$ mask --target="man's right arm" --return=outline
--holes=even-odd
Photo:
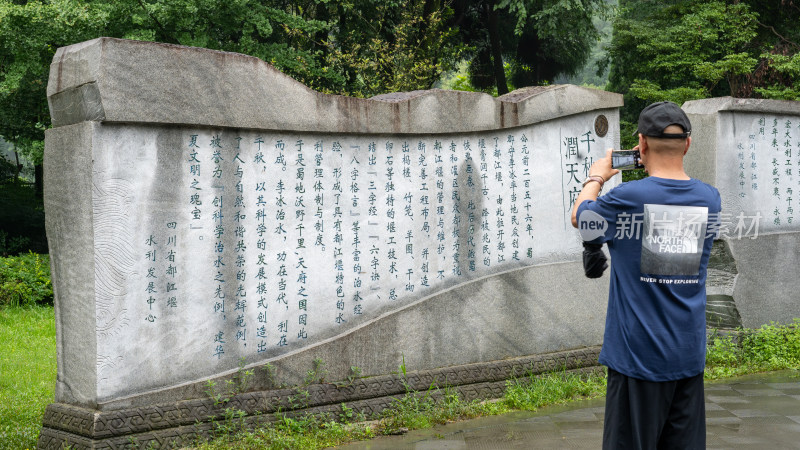
[[[586,183],[576,199],[573,206],[571,217],[571,222],[574,228],[578,228],[578,220],[577,213],[581,203],[587,200],[596,200],[602,189],[602,184],[598,181],[591,181]],[[589,177],[601,177],[604,183],[619,172],[619,170],[612,168],[612,149],[608,149],[605,156],[593,163],[589,171]]]

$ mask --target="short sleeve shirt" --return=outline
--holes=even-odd
[[[607,222],[606,233],[593,242],[607,242],[611,260],[609,299],[603,345],[600,355],[600,363],[628,376],[649,381],[670,381],[697,375],[705,369],[706,327],[705,320],[707,267],[714,235],[718,227],[721,202],[717,189],[696,179],[680,180],[650,177],[621,184],[595,201],[585,201],[578,208],[579,225],[584,211],[591,211]]]

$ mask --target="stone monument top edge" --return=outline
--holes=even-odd
[[[550,91],[561,88],[566,85],[547,85],[545,86],[531,86],[519,88],[513,91],[498,97],[498,100],[511,103],[517,103]]]
[[[544,86],[531,86],[519,88],[509,93],[497,98],[497,100],[508,103],[522,103],[528,101],[536,101],[538,97],[558,94],[566,96],[591,96],[599,99],[606,103],[605,107],[619,107],[623,106],[623,98],[622,94],[606,91],[599,89],[567,84],[556,84]]]
[[[427,95],[450,96],[457,97],[455,96],[471,97],[477,99],[493,99],[491,95],[483,92],[475,92],[455,90],[448,90],[437,88],[431,88],[433,89],[408,91],[403,92],[389,93],[377,95],[370,98],[367,100],[392,103],[407,102],[419,97],[422,97]]]
[[[120,47],[128,51],[136,51],[136,47],[184,52],[195,52],[199,54],[213,55],[218,58],[238,59],[263,66],[288,80],[312,92],[313,90],[280,71],[269,63],[257,57],[240,53],[167,43],[159,42],[108,37],[100,37],[58,48],[51,63],[51,71],[47,91],[48,97],[68,89],[87,83],[96,82],[97,74],[82,74],[86,79],[76,80],[68,84],[53,82],[57,80],[63,65],[73,63],[70,58],[83,60],[87,63],[99,66],[104,62],[100,60],[104,56],[102,52],[108,47]]]
[[[687,101],[682,105],[682,109],[688,114],[696,114],[700,115],[711,114],[724,111],[735,111],[759,113],[787,114],[794,115],[800,114],[800,102],[787,100],[739,98],[727,96],[705,99]]]
[[[264,60],[243,54],[154,42],[102,37],[58,49],[53,59],[47,91],[54,128],[86,121],[149,124],[215,126],[223,128],[255,129],[355,134],[366,133],[430,134],[471,132],[520,126],[585,112],[622,106],[622,95],[570,85],[523,88],[496,99],[485,93],[435,89],[383,94],[367,99],[318,92],[283,73]],[[516,110],[517,106],[528,109],[528,113]],[[502,106],[512,104],[511,110]]]

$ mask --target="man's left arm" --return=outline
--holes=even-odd
[[[590,168],[589,172],[589,176],[585,182],[583,188],[576,199],[572,211],[571,220],[573,227],[577,228],[578,224],[577,213],[581,203],[587,200],[596,200],[602,189],[603,184],[620,171],[612,167],[612,149],[608,149],[604,158],[595,161]]]

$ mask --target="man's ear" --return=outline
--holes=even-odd
[[[686,146],[683,152],[684,157],[685,156],[689,149],[691,144],[691,136],[688,136],[686,142]]]

